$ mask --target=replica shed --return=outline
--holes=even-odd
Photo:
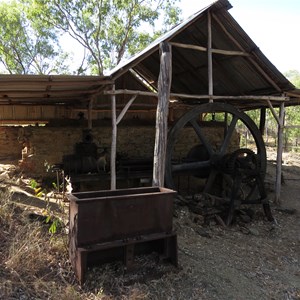
[[[264,128],[266,107],[270,109],[278,123],[278,162],[281,162],[282,150],[282,135],[284,124],[284,106],[299,104],[300,93],[276,68],[264,55],[256,45],[228,12],[232,5],[226,0],[219,0],[198,12],[159,38],[142,51],[130,59],[123,62],[104,76],[88,76],[0,75],[0,123],[7,125],[37,124],[48,125],[34,128],[18,128],[11,137],[20,143],[19,148],[31,149],[26,155],[25,161],[30,157],[35,162],[25,166],[34,173],[45,160],[52,164],[61,161],[73,152],[75,142],[78,156],[88,150],[81,145],[95,141],[103,146],[103,153],[110,147],[110,167],[111,189],[115,189],[118,176],[116,167],[117,145],[128,153],[135,153],[135,160],[145,147],[153,165],[153,185],[164,186],[165,171],[168,184],[174,185],[173,172],[194,174],[202,168],[201,174],[194,177],[205,177],[209,185],[216,179],[218,171],[213,166],[219,166],[232,147],[230,139],[238,140],[235,134],[238,124],[242,122],[253,135],[254,151],[264,169],[266,156],[261,134],[250,119],[242,111],[261,108],[260,131]],[[207,115],[212,115],[210,121],[222,129],[222,142],[210,142],[206,137],[208,130],[202,130],[202,125],[208,129],[212,123],[205,122]],[[89,148],[92,153],[82,164],[94,164],[90,157],[98,158],[97,150]],[[279,199],[281,172],[280,163],[278,163],[277,176],[277,199]],[[91,130],[93,135],[78,133],[76,128]],[[149,140],[146,133],[150,124],[154,130]],[[176,144],[179,139],[185,146],[190,145],[191,149]],[[46,149],[38,151],[39,145],[46,145]],[[0,159],[9,154],[1,152]],[[203,151],[199,158],[194,153]],[[275,111],[274,107],[279,107],[279,115]],[[192,129],[194,136],[186,134]],[[139,139],[133,136],[138,133]],[[147,148],[150,144],[156,147]],[[182,128],[184,133],[178,133]],[[215,150],[219,143],[219,150]]]

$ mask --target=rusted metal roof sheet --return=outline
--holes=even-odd
[[[208,61],[207,56],[208,24],[208,11],[212,17],[212,32],[214,95],[218,96],[281,96],[286,92],[290,92],[290,96],[298,103],[299,98],[297,93],[291,93],[295,88],[264,55],[256,45],[234,19],[228,11],[233,6],[226,0],[219,0],[201,10],[159,38],[139,53],[116,67],[107,76],[33,75],[0,75],[0,105],[51,105],[56,104],[77,107],[83,107],[92,97],[99,95],[113,83],[117,84],[115,89],[147,90],[156,91],[160,67],[159,46],[163,40],[172,44],[172,81],[171,94],[208,95]],[[242,108],[251,108],[266,104],[262,101],[252,102],[242,100],[231,100],[227,101]],[[139,102],[143,103],[156,102],[156,97],[148,96],[139,96]],[[97,104],[104,103],[110,103],[110,96],[102,95]],[[183,102],[188,104],[202,102],[199,100],[187,99]],[[118,101],[128,101],[128,96],[118,96]],[[192,46],[197,49],[189,49],[185,46]],[[291,101],[287,105],[295,102]]]
[[[0,105],[15,104],[37,104],[42,105],[57,104],[66,105],[70,104],[74,105],[82,103],[90,100],[92,96],[98,93],[111,82],[108,77],[102,76],[83,76],[61,75],[56,75],[52,76],[46,75],[2,75],[0,77]]]

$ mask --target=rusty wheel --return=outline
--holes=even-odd
[[[220,174],[222,174],[226,157],[232,152],[242,147],[239,141],[236,128],[243,126],[251,136],[251,148],[258,158],[261,173],[264,174],[266,170],[266,152],[265,145],[260,132],[255,124],[247,114],[228,104],[220,103],[208,103],[196,107],[189,111],[180,118],[169,131],[168,139],[166,165],[166,176],[165,181],[167,187],[180,191],[180,184],[184,178],[188,178],[185,183],[188,185],[193,185],[194,193],[197,182],[203,182],[203,187],[196,191],[215,194],[216,186]],[[205,129],[208,126],[213,126],[218,125],[219,142],[207,136]],[[194,142],[189,145],[178,155],[178,150],[183,148],[181,144],[184,139],[187,131],[192,132]],[[203,121],[203,115],[212,119],[208,121]],[[197,179],[190,183],[191,178]],[[236,139],[236,145],[233,145]]]

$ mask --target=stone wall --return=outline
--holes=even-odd
[[[75,144],[82,142],[83,136],[83,127],[67,127],[30,126],[26,127],[0,127],[0,160],[13,158],[21,160],[20,167],[32,177],[46,175],[46,166],[54,164],[61,163],[64,155],[74,154]],[[126,155],[129,159],[152,158],[153,156],[155,135],[155,126],[148,126],[144,125],[140,126],[120,126],[118,128],[117,152]],[[175,150],[175,158],[180,158],[186,156],[187,151],[200,142],[192,128],[186,128],[179,137]],[[97,146],[104,148],[110,149],[111,139],[111,126],[99,126],[92,129],[93,140]],[[215,145],[222,141],[222,128],[204,127],[205,135],[211,144]],[[234,141],[238,142],[237,134]],[[23,148],[23,158],[21,161]]]
[[[0,127],[0,161],[3,162],[15,162],[21,159],[22,146],[22,142],[18,140],[18,136],[20,128],[18,127],[14,127],[2,126],[4,127]]]
[[[28,127],[26,130],[30,146],[30,156],[27,160],[28,166],[33,173],[39,175],[43,174],[46,169],[44,164],[49,165],[61,163],[64,155],[74,154],[75,148],[75,144],[83,141],[83,129],[74,127],[55,128],[39,127]],[[154,127],[145,126],[139,127],[120,127],[118,129],[117,152],[132,159],[147,158],[153,156],[154,142],[154,137],[155,131]],[[111,127],[105,126],[92,129],[93,141],[99,148],[107,148],[109,152],[111,141]]]

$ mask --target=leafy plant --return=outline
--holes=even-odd
[[[46,219],[45,223],[49,224],[51,223],[50,227],[49,228],[49,233],[54,234],[58,232],[58,230],[64,227],[64,224],[59,218],[51,216],[50,214]]]
[[[49,229],[49,233],[54,234],[56,233],[64,227],[64,222],[58,217],[58,213],[52,207],[50,203],[51,202],[47,192],[45,189],[43,189],[35,179],[31,179],[30,181],[30,185],[34,190],[36,198],[37,197],[43,197],[44,195],[44,199],[46,202],[46,208],[43,212],[43,214],[46,218],[45,223],[50,225]],[[56,201],[59,205],[61,213],[62,212],[64,212],[64,205],[63,200],[62,202],[63,197],[60,199],[56,199]],[[54,188],[57,192],[57,184],[54,182],[51,183],[53,189]]]
[[[44,195],[44,191],[40,185],[39,187],[39,183],[34,179],[31,179],[30,182],[30,187],[34,189],[35,196],[38,197],[42,197]]]
[[[36,180],[35,179],[31,179],[30,181],[30,185],[33,189],[37,188],[38,184]]]

